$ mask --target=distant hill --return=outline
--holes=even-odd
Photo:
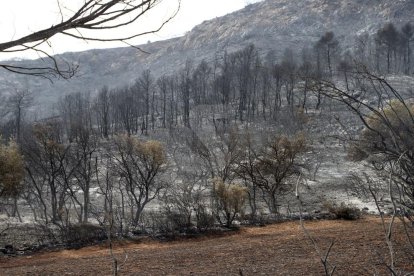
[[[44,116],[49,112],[52,105],[60,96],[70,92],[83,91],[88,91],[92,93],[104,85],[115,87],[130,83],[138,76],[143,69],[151,69],[155,75],[172,72],[183,65],[187,58],[197,61],[202,59],[213,60],[215,53],[221,53],[226,50],[232,52],[253,42],[263,54],[272,49],[279,55],[286,47],[297,49],[316,40],[327,31],[334,31],[343,43],[342,48],[349,48],[353,44],[355,36],[364,32],[373,33],[387,22],[392,22],[399,25],[413,20],[414,8],[414,0],[269,0],[249,5],[243,9],[219,18],[207,21],[195,27],[183,37],[141,45],[140,47],[151,54],[145,53],[131,47],[100,50],[91,50],[83,52],[62,54],[57,57],[72,62],[79,63],[80,67],[78,75],[69,81],[56,80],[52,83],[46,80],[32,77],[23,77],[3,71],[0,72],[0,93],[5,93],[18,87],[27,87],[35,94],[36,110],[40,107],[45,111],[38,116]],[[15,61],[21,64],[36,63],[40,61]]]

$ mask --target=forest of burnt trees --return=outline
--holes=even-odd
[[[219,53],[210,61],[201,61],[198,65],[189,60],[172,75],[154,76],[149,69],[144,71],[130,84],[116,88],[101,87],[95,95],[87,91],[73,93],[63,96],[56,105],[55,116],[33,122],[26,115],[34,96],[28,91],[17,91],[10,96],[2,111],[5,119],[1,129],[4,141],[0,150],[2,174],[0,178],[1,211],[22,220],[22,211],[31,213],[37,223],[57,226],[64,231],[76,224],[95,223],[121,235],[134,231],[146,231],[156,225],[156,231],[168,231],[195,227],[199,230],[207,229],[216,223],[230,227],[236,218],[255,221],[264,205],[267,213],[280,214],[279,197],[287,193],[294,193],[295,184],[307,168],[301,157],[307,152],[308,137],[303,128],[309,111],[322,109],[326,98],[336,98],[332,91],[348,92],[349,98],[340,98],[346,105],[363,104],[353,93],[357,91],[369,92],[376,89],[374,75],[395,74],[413,75],[412,45],[414,29],[409,23],[399,29],[388,23],[374,35],[362,35],[357,38],[353,51],[343,51],[339,37],[329,31],[311,46],[297,53],[287,48],[279,58],[275,52],[263,53],[252,44],[234,53]],[[251,123],[278,122],[283,117],[287,123],[277,135],[255,134],[242,127]],[[400,175],[408,189],[406,193],[412,201],[411,158]],[[384,148],[394,158],[406,153],[407,149]],[[151,203],[155,203],[157,209],[145,212]]]
[[[281,108],[287,106],[291,109],[319,108],[321,98],[317,97],[317,103],[309,102],[310,87],[309,80],[340,78],[349,86],[348,76],[357,65],[363,65],[370,71],[380,75],[387,74],[413,74],[412,45],[414,38],[414,29],[409,22],[399,30],[390,22],[371,36],[364,34],[357,37],[352,51],[344,51],[339,40],[333,32],[327,32],[311,47],[304,47],[299,53],[287,48],[279,58],[274,50],[264,54],[252,44],[234,53],[219,53],[208,62],[204,60],[197,64],[189,60],[172,75],[154,76],[150,70],[145,70],[130,84],[118,88],[97,87],[97,92],[84,91],[71,93],[62,97],[56,105],[55,117],[60,121],[66,137],[69,142],[78,136],[77,125],[89,125],[103,139],[118,133],[147,135],[149,130],[179,126],[197,129],[203,126],[203,120],[236,121],[251,121],[257,118],[265,120],[274,119]],[[8,115],[2,125],[3,138],[12,137],[19,138],[23,122],[22,113],[28,109],[32,96],[29,90],[12,92],[3,109],[3,113]]]

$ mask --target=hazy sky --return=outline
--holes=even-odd
[[[18,38],[40,29],[49,27],[60,22],[60,15],[59,11],[58,0],[2,0],[0,6],[0,41],[3,42]],[[142,44],[148,41],[161,40],[182,35],[198,24],[205,20],[221,16],[242,8],[248,4],[261,1],[262,0],[181,0],[181,8],[177,16],[157,34],[144,37],[132,41],[133,44]],[[134,33],[137,31],[144,31],[156,28],[162,21],[170,17],[173,12],[177,9],[178,4],[178,0],[163,0],[162,4],[158,6],[144,18],[136,24],[124,30],[127,33]],[[55,54],[67,51],[79,51],[94,48],[103,48],[110,47],[125,46],[125,44],[115,43],[94,43],[77,40],[59,35],[50,40],[51,47],[46,44],[44,49],[50,53]],[[60,0],[61,5],[64,15],[69,16],[85,0]],[[6,59],[14,57],[31,58],[37,57],[34,53],[27,52],[16,54],[0,54],[0,59]],[[100,33],[99,35],[112,37],[121,33],[113,32],[111,33]]]

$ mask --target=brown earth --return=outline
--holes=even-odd
[[[324,275],[323,267],[316,250],[301,228],[299,222],[286,222],[262,227],[251,227],[243,228],[237,233],[213,237],[208,237],[170,242],[159,242],[150,240],[117,244],[115,248],[115,255],[119,260],[121,266],[119,275],[239,275],[239,269],[245,275]],[[373,275],[376,271],[379,275],[390,274],[384,264],[389,262],[389,252],[385,242],[380,218],[368,217],[357,221],[326,220],[305,222],[306,227],[324,253],[331,242],[335,242],[328,260],[337,267],[335,275]],[[0,275],[111,275],[111,260],[108,249],[103,246],[94,246],[77,250],[65,250],[57,252],[46,252],[33,255],[0,259]],[[414,271],[414,263],[413,250],[409,251],[405,236],[402,231],[402,222],[395,225],[395,236],[396,266],[406,272]]]

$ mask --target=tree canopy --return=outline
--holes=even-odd
[[[0,197],[16,196],[20,191],[21,187],[21,183],[23,179],[24,175],[24,167],[23,158],[17,145],[15,142],[12,141],[7,144],[0,144]]]

